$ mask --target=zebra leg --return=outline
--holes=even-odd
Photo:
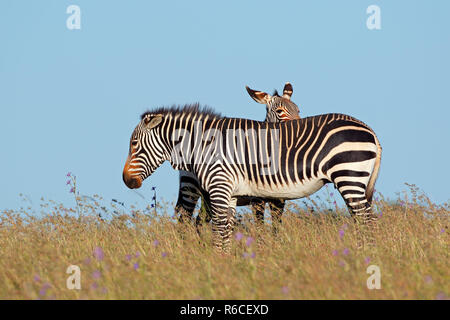
[[[197,201],[200,196],[200,192],[194,188],[185,187],[181,188],[180,187],[177,203],[175,207],[175,213],[178,218],[179,223],[183,224],[190,221],[192,217]]]
[[[265,202],[263,199],[259,198],[253,198],[252,197],[251,202],[252,211],[256,218],[256,222],[258,227],[262,227],[262,226],[264,223],[264,216],[265,206]]]
[[[374,236],[373,234],[376,229],[377,221],[377,216],[372,211],[371,203],[368,200],[365,195],[365,191],[359,197],[353,196],[345,196],[345,191],[343,196],[349,210],[355,222],[357,230],[356,229],[357,235],[358,247],[362,248],[366,243],[372,247],[375,243]]]
[[[274,235],[278,235],[278,230],[281,223],[281,217],[283,213],[285,205],[285,201],[280,199],[273,199],[269,201],[268,201],[272,219],[272,230]]]
[[[204,196],[202,196],[201,201],[201,207],[196,219],[196,225],[197,231],[204,223],[208,224],[211,221],[212,217],[211,208],[210,210],[210,205],[207,200]]]
[[[213,244],[218,252],[230,253],[231,247],[231,237],[235,221],[235,212],[236,198],[231,198],[231,194],[230,190],[226,190],[217,188],[217,189],[210,190],[210,199],[209,203],[211,208],[212,216],[212,222]]]

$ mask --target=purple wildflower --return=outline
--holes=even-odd
[[[95,279],[99,279],[101,276],[101,272],[98,270],[97,270],[92,273],[92,277]]]
[[[237,232],[235,236],[235,238],[238,242],[239,241],[243,238],[243,234],[241,232]]]
[[[445,293],[441,292],[439,292],[436,296],[436,300],[446,300],[448,299]]]
[[[256,254],[254,251],[250,256],[250,258],[255,258]]]
[[[135,255],[136,258],[140,257],[140,255],[141,255],[139,251],[137,251]]]
[[[290,289],[286,286],[283,286],[281,289],[282,293],[284,294],[288,294],[289,290]]]
[[[129,262],[131,260],[131,256],[132,255],[128,254],[127,253],[126,258]]]
[[[71,180],[67,180],[66,185],[67,185],[71,184]]]
[[[98,286],[97,282],[93,282],[91,286],[91,288],[95,290],[96,288],[97,290]]]
[[[345,233],[346,232],[342,229],[339,230],[339,235],[340,239],[342,239]]]
[[[33,278],[34,281],[36,282],[40,282],[41,280],[40,276],[36,274]]]
[[[44,296],[46,295],[48,289],[51,287],[49,283],[44,283],[41,288],[39,292],[39,295]]]
[[[139,268],[139,264],[137,263],[136,262],[133,266],[134,270],[137,270]]]
[[[66,176],[69,177],[71,177],[71,172],[68,172]]]
[[[159,245],[159,241],[158,240],[154,240],[153,242],[153,246],[156,247]]]
[[[348,255],[349,253],[349,249],[347,248],[345,248],[342,253],[345,255]]]
[[[369,258],[371,257],[366,257],[364,261],[366,265],[367,264],[368,265],[369,264],[371,259]]]
[[[74,188],[73,187],[70,189],[70,193],[74,193]]]
[[[167,255],[167,253],[166,252],[162,252],[161,256],[162,254],[162,257],[166,257]]]
[[[443,227],[440,231],[440,233],[444,233],[445,231],[445,229]]]
[[[247,237],[246,245],[249,247],[250,245],[251,247],[251,245],[254,241],[255,240],[251,237]]]
[[[338,254],[338,250],[333,250],[332,252],[333,256],[338,256],[339,252]]]
[[[243,253],[243,258],[248,258],[249,254],[246,252]]]
[[[95,247],[93,254],[96,259],[100,261],[104,259],[104,253],[102,249],[103,248],[96,246],[98,247]]]

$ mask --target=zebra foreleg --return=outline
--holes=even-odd
[[[215,200],[212,192],[211,195],[210,203],[212,214],[212,225],[213,241],[213,245],[218,252],[229,254],[231,250],[231,239],[233,230],[235,223],[235,216],[236,212],[235,208],[236,204],[236,198],[232,198],[227,201],[223,199],[224,198]]]

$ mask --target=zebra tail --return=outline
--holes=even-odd
[[[370,178],[366,190],[366,196],[367,200],[371,205],[374,191],[375,182],[376,182],[379,172],[380,165],[381,161],[381,157],[382,149],[379,142],[377,137],[374,134],[375,138],[377,147],[377,154],[374,169]]]

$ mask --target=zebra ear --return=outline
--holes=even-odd
[[[246,89],[249,95],[257,102],[263,104],[267,104],[269,101],[271,97],[270,95],[264,92],[260,91],[256,91],[251,89],[247,86],[246,85]]]
[[[293,88],[291,84],[288,82],[287,82],[284,87],[283,92],[283,97],[289,100],[290,100],[291,97],[293,92]]]
[[[147,129],[151,129],[157,126],[161,123],[163,119],[163,115],[162,114],[159,114],[155,115],[149,115],[144,118],[144,122],[147,128]]]

